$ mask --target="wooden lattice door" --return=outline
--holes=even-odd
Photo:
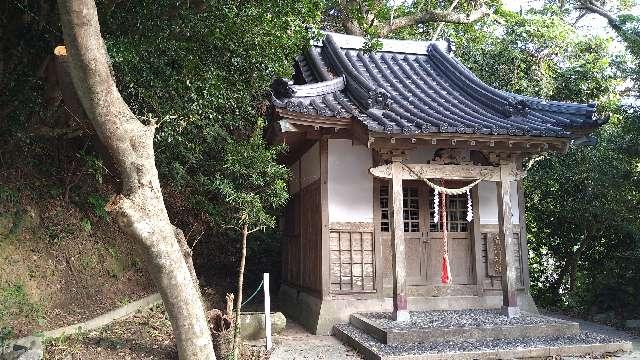
[[[426,196],[426,190],[422,183],[415,181],[403,181],[403,216],[404,232],[407,285],[426,285],[426,273],[427,267],[425,253],[426,255],[425,240],[428,210]],[[388,182],[381,182],[379,190],[379,196],[380,222],[381,236],[387,239],[390,238],[390,203]]]
[[[475,283],[473,270],[474,266],[472,234],[470,224],[467,220],[467,198],[466,194],[447,196],[447,209],[448,250],[450,266],[452,277],[452,284],[464,285]],[[443,237],[441,223],[434,223],[434,217],[433,200],[434,192],[430,187],[428,191],[429,215],[429,232],[426,238],[426,251],[427,263],[426,280],[428,284],[441,284],[441,273],[443,249]]]

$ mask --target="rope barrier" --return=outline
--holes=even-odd
[[[241,304],[241,308],[242,307],[253,299],[257,294],[264,284],[264,279],[263,279],[252,295]]]
[[[439,193],[443,193],[449,195],[457,195],[462,194],[467,192],[476,185],[482,181],[487,178],[488,175],[483,176],[475,181],[461,188],[453,189],[449,189],[442,186],[438,186],[427,179],[423,177],[418,173],[407,165],[403,163],[402,164],[405,168],[419,179],[423,181],[432,188]]]

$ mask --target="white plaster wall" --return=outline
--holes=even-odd
[[[316,142],[300,159],[301,172],[300,187],[303,188],[312,183],[320,178],[320,152],[319,142]]]
[[[300,182],[299,184],[300,178],[300,163],[301,162],[297,161],[289,167],[290,173],[289,181],[288,185],[289,192],[290,194],[294,194],[298,192],[300,188]]]
[[[373,222],[373,179],[368,170],[372,165],[371,151],[364,145],[352,144],[352,140],[336,139],[328,139],[328,208],[329,222]]]
[[[495,182],[483,181],[478,184],[480,207],[479,205],[480,219],[480,224],[498,224],[497,188]],[[512,217],[512,224],[519,224],[519,212],[517,188],[517,182],[510,182],[511,191]]]
[[[411,164],[425,164],[433,160],[433,156],[436,149],[431,147],[419,147],[418,149],[407,151],[407,158],[406,163]]]

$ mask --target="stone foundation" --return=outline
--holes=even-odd
[[[392,310],[392,298],[338,298],[322,299],[303,290],[296,289],[283,284],[280,288],[279,297],[280,310],[287,316],[304,326],[311,333],[319,335],[329,335],[335,324],[348,322],[351,314],[359,312],[387,312]],[[408,306],[410,311],[429,310],[496,309],[502,307],[502,294],[498,291],[493,292],[486,292],[484,296],[451,296],[429,297],[409,297]],[[538,315],[538,311],[529,292],[520,291],[518,295],[518,303],[523,311]]]
[[[376,313],[360,313],[352,314],[350,318],[350,324],[366,333],[384,344],[422,343],[441,342],[456,339],[474,340],[495,339],[510,339],[552,336],[563,336],[576,335],[580,332],[578,323],[561,320],[524,312],[519,316],[514,318],[504,317],[498,309],[477,309],[473,310],[461,310],[425,311],[411,312],[409,321],[397,322],[392,319],[389,313],[382,312]]]

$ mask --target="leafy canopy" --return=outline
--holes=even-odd
[[[230,223],[246,222],[253,226],[274,226],[273,212],[286,200],[286,170],[275,163],[281,148],[269,148],[262,139],[266,101],[265,91],[274,77],[291,77],[292,61],[310,41],[306,26],[315,23],[319,16],[318,5],[313,1],[255,1],[248,3],[211,0],[186,2],[138,0],[113,4],[103,3],[101,9],[105,36],[119,86],[126,101],[142,119],[152,118],[161,124],[156,138],[157,160],[160,173],[174,189],[187,196],[192,209],[202,212],[209,221],[218,226]]]

